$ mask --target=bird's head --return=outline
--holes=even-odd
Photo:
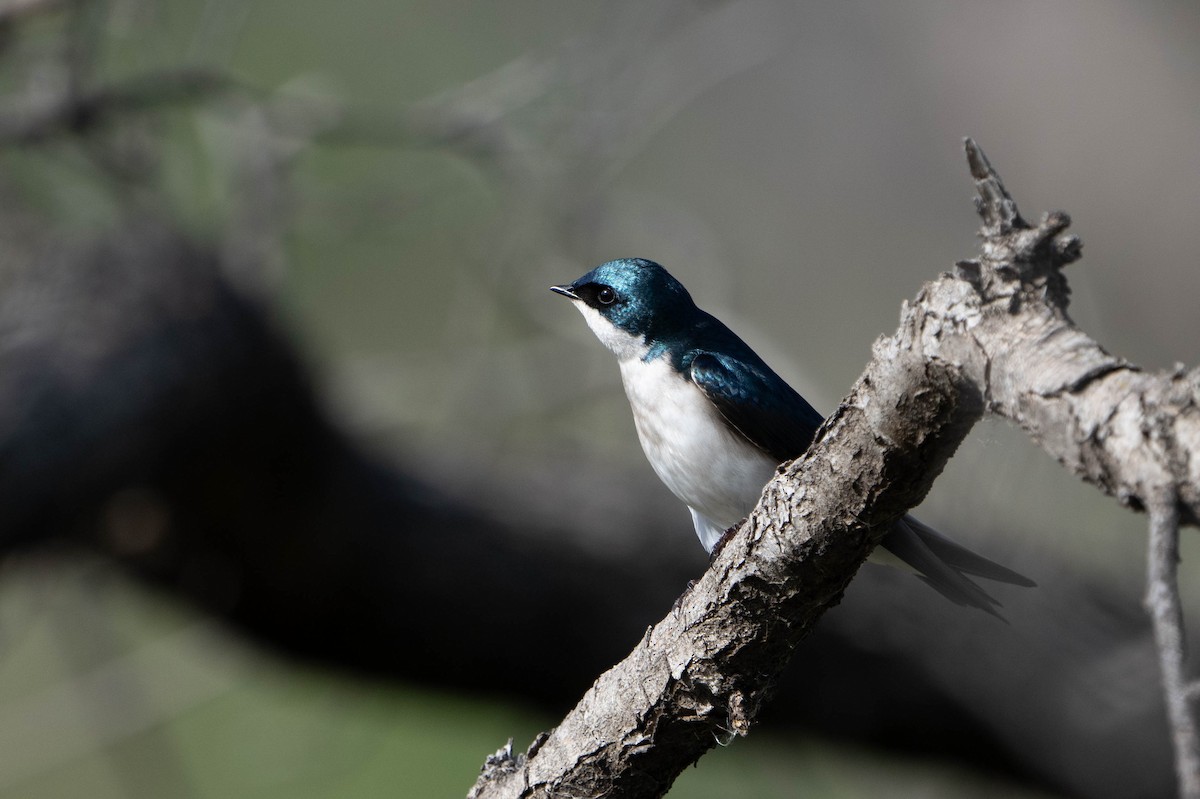
[[[597,267],[570,284],[552,286],[551,290],[572,300],[598,338],[620,358],[641,356],[647,348],[689,324],[697,310],[687,290],[660,265],[652,261],[634,258],[610,261]]]

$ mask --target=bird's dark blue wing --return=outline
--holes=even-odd
[[[815,409],[756,356],[737,357],[710,351],[694,351],[686,364],[691,380],[709,399],[729,426],[752,444],[779,462],[797,458],[805,452],[823,418]]]

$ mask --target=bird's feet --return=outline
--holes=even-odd
[[[745,522],[745,518],[743,520],[725,530],[714,546],[710,554],[710,564],[719,554],[727,543]]]
[[[710,554],[710,564],[715,560],[726,544],[739,529],[745,521],[745,519],[725,530],[714,546]],[[674,602],[672,606],[672,612],[679,612],[683,602],[696,584],[696,580],[690,580],[687,585],[684,591]]]

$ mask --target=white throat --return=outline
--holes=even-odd
[[[643,358],[649,350],[643,339],[621,330],[596,310],[581,301],[574,301],[574,306],[580,311],[589,327],[604,346],[614,353],[620,361]]]

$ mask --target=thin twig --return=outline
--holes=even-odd
[[[1182,622],[1182,612],[1177,580],[1177,567],[1179,556],[1179,515],[1176,494],[1172,488],[1155,495],[1149,505],[1149,530],[1146,608],[1151,615],[1162,675],[1164,695],[1172,734],[1180,796],[1184,799],[1200,799],[1200,737],[1197,733],[1195,718],[1189,703],[1189,687],[1184,672],[1185,646]]]

